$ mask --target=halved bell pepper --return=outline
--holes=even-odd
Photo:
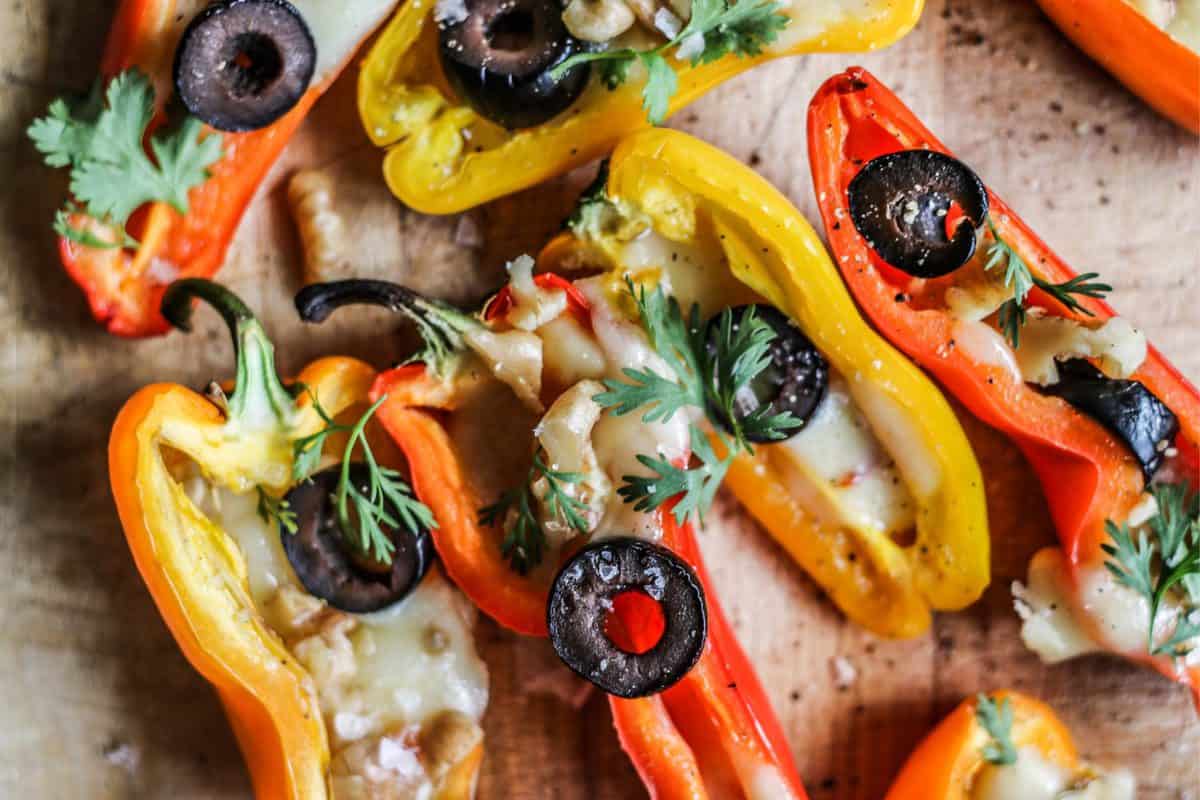
[[[838,502],[819,480],[806,479],[808,498],[799,498],[788,460],[775,445],[757,445],[754,455],[740,454],[727,473],[726,482],[744,506],[854,621],[883,636],[917,636],[929,627],[932,609],[961,609],[979,597],[989,580],[989,544],[982,482],[977,463],[956,417],[936,387],[916,368],[871,329],[860,316],[816,234],[786,198],[752,170],[726,154],[686,134],[654,128],[625,139],[612,156],[607,183],[608,200],[645,217],[654,232],[673,243],[708,246],[720,256],[717,274],[699,272],[675,290],[684,306],[706,292],[697,284],[710,284],[707,294],[728,305],[760,296],[791,318],[848,384],[851,396],[898,469],[917,505],[915,538],[907,544],[845,514],[835,523],[823,521],[815,506]],[[621,243],[610,235],[580,239],[568,233],[551,242],[539,260],[543,269],[599,257],[609,268],[624,272]]]
[[[403,203],[421,212],[441,214],[457,212],[534,185],[608,154],[621,138],[648,125],[640,94],[644,76],[637,73],[612,92],[596,77],[571,107],[549,122],[528,129],[508,131],[482,117],[450,91],[439,62],[435,2],[413,2],[399,10],[368,54],[359,78],[358,103],[365,130],[374,143],[389,150],[383,168],[389,188]],[[672,114],[727,79],[766,60],[795,53],[868,51],[889,45],[908,33],[918,20],[924,0],[873,0],[867,3],[826,0],[820,4],[798,3],[782,8],[793,19],[777,41],[758,57],[727,56],[696,68],[671,58],[679,82],[668,109]]]
[[[760,683],[722,613],[700,557],[691,525],[677,525],[668,505],[660,510],[664,544],[690,564],[706,587],[710,633],[700,660],[682,680],[660,695],[630,700],[610,697],[610,704],[621,743],[654,800],[737,800],[803,800],[806,796],[784,735]],[[502,625],[527,635],[546,636],[547,601],[551,575],[544,568],[523,576],[514,571],[501,551],[502,531],[479,523],[479,509],[491,499],[477,496],[467,477],[470,468],[446,429],[446,416],[455,414],[462,396],[458,384],[434,373],[427,365],[414,362],[381,374],[371,391],[372,398],[386,397],[376,416],[406,456],[414,489],[441,523],[433,537],[442,562],[451,578],[482,610]],[[568,305],[563,314],[590,314],[586,301],[558,276],[544,273],[536,279],[542,289],[567,289]],[[504,291],[486,307],[485,316],[501,314],[507,301]],[[639,619],[621,617],[629,630],[637,630]],[[513,423],[494,419],[494,426]]]
[[[1102,425],[1061,400],[1037,391],[1003,360],[955,343],[964,336],[960,323],[947,309],[909,302],[903,286],[910,278],[882,262],[856,230],[848,215],[847,186],[865,163],[881,155],[917,147],[951,154],[894,94],[864,69],[853,68],[828,80],[815,95],[809,110],[808,137],[814,183],[830,244],[852,293],[880,332],[936,377],[942,385],[983,421],[1012,437],[1038,474],[1057,529],[1063,552],[1044,551],[1034,560],[1061,562],[1077,592],[1081,568],[1104,570],[1107,519],[1122,523],[1141,498],[1145,484],[1141,468],[1129,449]],[[1182,479],[1200,487],[1200,393],[1151,346],[1144,362],[1132,376],[1174,412],[1181,426],[1175,442]],[[990,218],[1004,240],[1039,277],[1058,284],[1076,275],[999,197],[989,191]],[[1200,667],[1179,670],[1170,658],[1128,653],[1199,691]],[[1100,322],[1116,315],[1104,301],[1081,297],[1082,306]],[[1090,632],[1096,641],[1106,641],[1097,621]]]
[[[273,348],[257,319],[230,294],[200,287],[177,299],[176,314],[184,317],[193,292],[216,300],[236,339],[237,379],[225,408],[181,385],[162,383],[144,387],[123,406],[113,426],[109,446],[109,480],[126,538],[139,570],[163,618],[188,660],[217,690],[245,758],[257,798],[304,800],[332,797],[329,742],[313,679],[257,611],[248,584],[247,563],[235,540],[197,508],[173,469],[189,458],[210,482],[239,494],[259,490],[276,497],[292,486],[293,441],[325,427],[310,399],[315,396],[330,416],[365,406],[377,373],[367,364],[348,358],[323,358],[303,369],[296,381],[308,390],[293,396],[276,376]],[[442,800],[468,800],[482,756],[481,743],[447,774],[436,797]]]
[[[1200,133],[1200,54],[1166,32],[1126,0],[1036,0],[1042,9],[1067,37],[1158,112],[1192,132]]]
[[[130,248],[96,248],[60,236],[58,245],[63,266],[86,294],[93,316],[113,334],[132,337],[160,335],[171,327],[159,314],[159,303],[167,285],[179,277],[211,277],[220,267],[243,212],[263,178],[311,107],[347,64],[359,40],[369,34],[395,5],[397,0],[307,0],[295,3],[308,22],[318,49],[318,71],[309,90],[286,115],[264,128],[247,133],[222,133],[224,156],[210,168],[211,176],[188,193],[189,212],[183,216],[164,202],[152,203],[132,216],[128,231],[140,244]],[[147,76],[154,87],[160,125],[173,92],[172,69],[176,47],[187,23],[209,4],[204,0],[122,0],[114,19],[100,67],[101,75],[107,80],[134,66]],[[71,225],[105,241],[120,241],[120,231],[80,213],[70,215]]]
[[[938,724],[910,756],[885,796],[885,800],[967,800],[978,795],[981,774],[989,767],[984,753],[992,743],[991,735],[979,721],[977,714],[979,698],[968,698]],[[1016,759],[1035,757],[1046,764],[1050,771],[1058,772],[1068,778],[1084,781],[1096,777],[1096,773],[1082,764],[1069,731],[1049,706],[1039,700],[1011,691],[998,691],[988,695],[989,701],[999,706],[1007,705],[1011,715],[1010,742],[1017,749]],[[1040,776],[1047,772],[1044,768],[1032,774]]]

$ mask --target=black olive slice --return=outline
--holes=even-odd
[[[443,17],[439,22],[439,50],[444,72],[455,90],[482,116],[509,129],[532,127],[549,120],[567,108],[585,89],[590,72],[588,65],[577,66],[556,79],[549,74],[553,68],[586,47],[568,33],[561,19],[562,9],[557,0],[465,0],[465,15]]]
[[[770,364],[755,378],[737,392],[734,399],[734,411],[740,421],[764,406],[768,407],[767,414],[790,412],[802,423],[807,423],[819,406],[826,394],[829,378],[829,364],[804,333],[784,314],[772,306],[755,304],[736,307],[727,316],[723,313],[713,317],[707,324],[706,339],[711,352],[723,324],[740,325],[750,311],[769,325],[776,335],[770,347]],[[714,406],[711,410],[728,430],[732,423],[721,408]],[[762,443],[781,440],[766,438],[748,430],[747,437],[750,441]],[[789,430],[787,438],[802,431],[802,426]]]
[[[395,547],[390,567],[371,563],[348,545],[338,522],[334,496],[342,468],[338,465],[316,473],[308,480],[293,487],[286,496],[291,510],[296,514],[297,529],[294,534],[281,529],[282,545],[291,565],[307,591],[341,610],[354,613],[365,613],[381,609],[402,599],[417,586],[434,561],[435,556],[431,535],[425,529],[415,533],[405,530],[387,530]],[[351,480],[365,492],[367,482],[367,467],[359,463],[351,464]]]
[[[707,634],[707,613],[703,587],[691,567],[663,546],[633,538],[608,539],[581,549],[562,567],[551,588],[548,604],[548,624],[550,639],[555,651],[569,668],[610,694],[625,698],[641,697],[665,690],[686,675],[701,656]],[[661,606],[666,627],[657,643],[643,653],[632,653],[618,647],[604,630],[616,597],[631,592],[643,593]]]
[[[1179,431],[1179,423],[1174,413],[1139,381],[1114,379],[1105,375],[1085,359],[1073,359],[1058,364],[1059,381],[1043,390],[1047,394],[1062,398],[1083,413],[1095,419],[1126,443],[1140,463],[1147,481],[1151,479],[1163,463],[1165,450],[1172,444]]]
[[[190,113],[214,128],[226,131],[246,131],[265,127],[292,109],[308,89],[316,66],[316,44],[301,14],[287,0],[222,0],[207,7],[187,27],[175,54],[174,73],[176,92]]]
[[[987,192],[980,178],[962,162],[940,153],[926,150],[908,150],[877,157],[866,164],[848,185],[849,214],[858,232],[886,263],[915,277],[932,278],[946,275],[969,261],[976,249],[976,230],[986,219],[989,204]],[[954,204],[971,224],[959,224],[951,237],[946,234],[946,215]]]

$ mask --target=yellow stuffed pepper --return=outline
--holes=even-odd
[[[919,17],[924,0],[826,0],[793,4],[766,0],[572,0],[564,6],[554,0],[419,0],[400,8],[369,53],[359,78],[358,103],[365,128],[373,143],[389,149],[383,168],[389,188],[406,204],[425,213],[453,213],[520,190],[606,155],[622,137],[665,118],[723,81],[763,61],[785,55],[812,52],[862,52],[889,45],[910,31]]]
[[[737,160],[683,133],[654,128],[625,139],[612,156],[606,179],[587,192],[568,226],[539,256],[539,269],[565,274],[603,271],[609,278],[609,295],[626,304],[632,287],[651,341],[662,324],[646,318],[646,301],[660,290],[682,309],[694,308],[687,321],[699,353],[732,342],[750,319],[775,335],[756,375],[724,398],[707,398],[709,429],[718,454],[730,454],[725,480],[742,503],[851,618],[879,635],[912,637],[928,629],[931,609],[960,609],[977,599],[989,580],[989,542],[980,468],[951,409],[928,378],[872,331],[859,315],[813,229],[785,197]],[[627,372],[625,382],[605,382],[609,394],[597,400],[619,414],[654,412],[650,378]],[[770,430],[775,415],[788,415],[791,421]],[[706,367],[703,354],[692,362],[719,374],[721,366]]]
[[[190,662],[218,691],[246,759],[257,797],[299,800],[348,796],[426,797],[453,800],[471,798],[482,754],[481,716],[487,701],[487,670],[473,650],[471,605],[440,575],[427,529],[437,523],[394,468],[403,460],[373,429],[368,397],[376,372],[357,360],[329,357],[307,367],[290,390],[276,377],[272,345],[248,309],[228,291],[199,278],[173,283],[164,296],[163,316],[186,330],[192,299],[199,297],[218,307],[236,338],[237,376],[231,397],[215,388],[208,398],[174,384],[148,385],[127,402],[113,427],[109,452],[112,489],[129,546],[160,612]]]

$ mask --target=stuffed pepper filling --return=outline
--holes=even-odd
[[[1176,40],[1194,52],[1200,52],[1200,0],[1125,0],[1156,26],[1163,30]]]
[[[969,796],[970,800],[1135,800],[1136,786],[1131,774],[1123,770],[1106,774],[1086,766],[1079,769],[1070,769],[1052,761],[1034,747],[1021,747],[1016,752],[1015,762],[1008,764],[986,764],[975,776]]]
[[[476,611],[434,565],[407,593],[375,611],[360,613],[345,612],[309,592],[284,550],[289,539],[298,536],[263,520],[253,494],[237,494],[194,474],[183,483],[198,509],[233,538],[246,564],[246,573],[255,609],[311,677],[330,742],[332,783],[337,800],[435,797],[472,758],[483,737],[480,721],[488,699],[487,669],[475,651],[472,628]]]
[[[1105,521],[1105,539],[1068,571],[1062,551],[1043,552],[1031,564],[1028,586],[1015,584],[1017,609],[1025,621],[1023,632],[1027,645],[1054,662],[1102,647],[1126,654],[1173,657],[1179,671],[1200,664],[1200,560],[1200,527],[1194,481],[1195,444],[1185,440],[1177,416],[1137,378],[1149,352],[1145,336],[1121,316],[1098,319],[1086,304],[1111,290],[1092,272],[1058,284],[1041,278],[1007,239],[1008,216],[989,214],[988,191],[969,168],[951,157],[930,150],[904,150],[869,160],[848,185],[848,212],[835,208],[835,218],[848,216],[868,246],[873,266],[895,291],[895,302],[905,304],[917,314],[943,315],[950,323],[947,348],[954,348],[994,375],[987,382],[1024,384],[1043,396],[1047,413],[1062,413],[1048,404],[1063,402],[1100,425],[1138,468],[1144,487],[1139,499]]]
[[[792,494],[821,526],[834,530],[845,526],[869,528],[905,545],[914,539],[917,508],[909,482],[925,480],[935,469],[922,462],[920,447],[909,447],[910,460],[902,466],[893,455],[907,432],[903,421],[888,419],[887,403],[860,374],[844,375],[834,368],[794,324],[734,277],[730,268],[732,231],[719,229],[700,212],[688,240],[656,230],[647,215],[625,203],[586,198],[572,226],[585,258],[589,247],[604,253],[604,263],[615,265],[637,284],[655,284],[685,308],[695,305],[706,322],[710,342],[716,335],[724,309],[732,309],[730,332],[736,332],[747,308],[774,333],[769,368],[733,397],[737,415],[789,412],[799,423],[754,444],[751,456],[785,476]],[[730,430],[728,415],[710,403],[710,428]]]

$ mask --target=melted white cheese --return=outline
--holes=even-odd
[[[1016,611],[1023,621],[1021,635],[1025,645],[1047,663],[1057,663],[1100,649],[1076,619],[1071,603],[1066,593],[1067,583],[1064,559],[1061,550],[1056,548],[1039,552],[1031,562],[1026,586],[1015,580],[1012,586]]]
[[[1135,800],[1136,786],[1131,774],[1123,770],[1107,774],[1099,774],[1088,768],[1081,774],[1076,774],[1048,760],[1036,749],[1025,747],[1019,749],[1016,762],[1010,765],[985,764],[975,778],[970,796],[971,800]]]
[[[1096,359],[1098,368],[1111,378],[1125,379],[1131,376],[1147,357],[1147,343],[1144,334],[1123,318],[1115,317],[1095,326],[1087,326],[1076,320],[1044,314],[1031,310],[1022,329],[1016,355],[1017,363],[1026,381],[1041,385],[1052,385],[1060,380],[1056,361],[1081,357]]]
[[[612,491],[612,482],[600,467],[592,441],[592,433],[603,411],[593,398],[605,389],[599,382],[584,380],[576,384],[557,398],[535,429],[535,434],[544,453],[547,465],[554,471],[575,473],[582,476],[581,481],[561,484],[561,491],[582,503],[585,508],[578,513],[586,525],[585,533],[590,533],[600,523]],[[546,477],[539,477],[532,486],[533,494],[539,498],[544,531],[552,545],[558,547],[581,533],[571,527],[559,516],[551,513],[544,500],[549,489]]]
[[[624,270],[637,280],[645,273],[656,273],[664,291],[677,297],[686,310],[693,302],[700,306],[702,316],[707,318],[727,307],[750,301],[754,298],[745,285],[734,277],[720,247],[698,242],[674,242],[651,229],[646,229],[640,235],[623,245],[618,259]]]
[[[251,597],[270,628],[280,634],[315,682],[336,765],[346,766],[348,759],[395,782],[404,776],[406,760],[416,760],[411,741],[424,723],[448,712],[457,712],[478,725],[488,701],[487,668],[475,652],[472,630],[476,610],[433,568],[407,599],[369,615],[333,611],[304,591],[287,559],[277,530],[258,517],[256,497],[215,488],[201,477],[188,480],[187,489],[198,507],[238,543],[246,564]],[[397,796],[418,798],[433,789],[419,762],[420,780],[413,779],[411,791]],[[363,779],[362,775],[341,776],[348,779]],[[357,751],[345,752],[361,741]],[[366,746],[371,753],[358,753]]]
[[[883,449],[863,414],[856,406],[843,379],[836,375],[831,375],[827,394],[807,425],[791,438],[772,447],[794,459],[801,472],[810,480],[825,483],[825,491],[835,497],[841,522],[889,533],[899,533],[915,525],[916,508],[911,495],[894,462]]]
[[[307,24],[317,46],[317,61],[312,85],[317,85],[332,77],[354,52],[360,42],[370,34],[398,4],[398,0],[291,0],[292,5],[299,11]]]

